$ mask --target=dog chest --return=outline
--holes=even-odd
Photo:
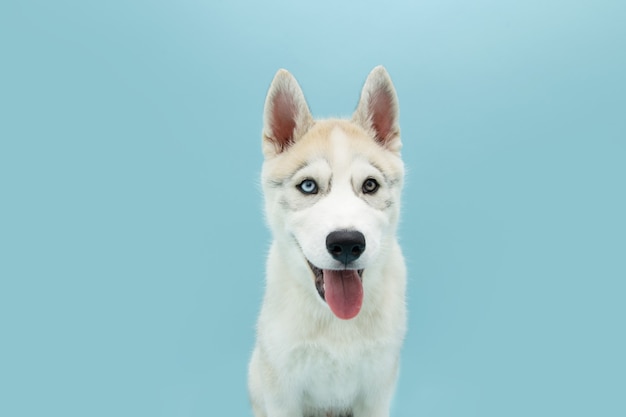
[[[396,350],[377,343],[366,344],[355,342],[354,344],[321,346],[315,344],[298,347],[292,351],[289,360],[289,368],[292,376],[291,380],[302,389],[304,404],[333,408],[338,407],[344,407],[349,408],[354,401],[361,396],[365,395],[383,380],[387,380],[389,376],[395,369],[397,356],[392,352]]]

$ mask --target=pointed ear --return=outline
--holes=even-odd
[[[383,66],[377,66],[372,70],[367,79],[362,90],[360,100],[352,119],[356,123],[367,130],[383,146],[395,152],[399,152],[401,147],[399,123],[399,118],[398,101],[394,86],[387,72]]]
[[[264,110],[263,151],[266,157],[274,156],[286,150],[312,126],[313,120],[302,91],[296,80],[288,71],[281,69],[276,74],[270,87],[266,98]]]

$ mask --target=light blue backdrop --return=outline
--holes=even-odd
[[[200,0],[164,1],[4,1],[0,6],[0,416],[250,416],[245,385],[247,362],[253,343],[253,328],[263,289],[264,256],[270,239],[262,218],[258,177],[261,163],[260,136],[264,95],[277,68],[286,67],[299,79],[315,116],[350,115],[368,71],[378,63],[387,66],[399,93],[407,175],[401,237],[410,272],[409,291],[410,323],[392,416],[402,417],[626,416],[626,220],[626,3],[622,1],[387,1],[235,2]]]

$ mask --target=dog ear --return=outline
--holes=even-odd
[[[392,151],[399,153],[401,146],[399,123],[399,109],[397,96],[392,82],[387,72],[383,66],[377,66],[369,74],[362,90],[360,100],[352,119],[356,123],[364,128],[383,146]]]
[[[313,123],[313,119],[310,112],[301,89],[295,78],[286,70],[280,69],[276,74],[269,89],[265,102],[264,113],[263,146],[263,151],[266,157],[276,156],[287,149],[308,130]]]

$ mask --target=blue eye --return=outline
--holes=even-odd
[[[318,187],[315,181],[310,179],[307,179],[303,181],[296,187],[303,193],[306,194],[317,194],[318,190]]]

